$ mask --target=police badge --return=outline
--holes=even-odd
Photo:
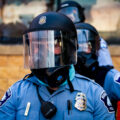
[[[46,23],[46,16],[42,16],[41,18],[40,16],[39,24],[43,24]]]
[[[85,110],[86,108],[86,98],[85,94],[84,94],[80,92],[78,92],[75,99],[76,100],[75,104],[75,108],[76,108],[81,111]]]

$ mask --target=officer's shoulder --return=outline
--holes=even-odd
[[[114,76],[119,75],[120,75],[120,72],[117,70],[113,68],[114,69],[109,70],[106,75],[106,78],[111,77],[109,78],[114,78]]]
[[[84,80],[88,82],[90,81],[94,82],[94,80],[84,76],[76,73],[75,76],[76,79]]]
[[[99,86],[101,85],[97,84],[94,80],[84,76],[79,74],[75,74],[75,79],[76,77],[77,81],[81,81],[85,83],[88,83],[93,84]]]
[[[77,86],[77,89],[86,89],[86,91],[89,90],[93,91],[93,93],[96,91],[102,92],[103,90],[103,88],[97,83],[92,79],[86,77],[78,74],[76,74],[75,77],[75,84],[74,82],[76,88]]]
[[[119,84],[120,84],[120,72],[115,69],[111,69],[110,72],[109,70],[106,76],[106,79],[111,79]]]
[[[100,38],[100,48],[108,48],[106,41],[102,38]]]
[[[119,71],[113,68],[108,71],[108,72],[113,74],[120,73]]]
[[[30,84],[30,82],[24,79],[21,79],[17,81],[10,87],[14,89],[17,88],[15,89],[20,88],[22,87],[23,88],[29,84]]]

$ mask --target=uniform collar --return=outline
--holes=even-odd
[[[83,91],[83,89],[85,89],[86,86],[84,86],[85,85],[85,83],[88,85],[89,83],[87,81],[95,81],[86,77],[76,73],[74,79],[71,81],[75,91]],[[68,84],[66,85],[66,89],[70,89]],[[87,90],[87,87],[86,90]],[[87,82],[87,83],[86,82]]]
[[[90,80],[88,78],[83,76],[79,74],[75,74],[75,70],[73,65],[72,64],[70,71],[69,72],[70,80],[72,83],[75,91],[82,91],[83,86],[84,87],[82,83],[83,79],[88,80]],[[37,84],[38,86],[39,84],[39,87],[42,91],[42,92],[47,93],[45,92],[44,91],[45,90],[47,90],[46,85],[44,83],[40,82],[40,80],[35,76],[33,76],[27,79],[27,80],[32,82],[33,83]],[[56,94],[65,90],[66,89],[70,90],[69,85],[68,86],[67,81],[66,81],[58,88],[60,89],[56,90],[57,91],[52,94],[52,95]]]
[[[48,100],[49,99],[65,91],[66,90],[70,91],[69,85],[67,84],[62,86],[61,86],[52,94],[50,94],[46,87],[46,86],[41,85],[39,86],[39,90],[43,93],[48,96]],[[74,87],[74,91],[72,92],[77,91],[81,92],[82,91],[80,85],[79,87],[80,83],[79,85],[78,82],[77,83],[76,78],[73,78],[72,81],[71,81]]]
[[[74,78],[71,82],[74,88],[74,91],[79,91],[80,89],[80,87],[77,80],[76,81],[76,77],[74,77]],[[68,84],[66,84],[65,88],[69,90],[70,90],[70,88]]]

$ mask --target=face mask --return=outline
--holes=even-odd
[[[84,61],[82,60],[85,68],[89,69],[92,68],[97,61],[96,56],[91,54],[82,54],[82,57],[79,58],[82,59],[83,57]],[[78,55],[78,57],[79,57],[79,56]]]
[[[79,54],[78,55],[78,61],[76,65],[75,66],[76,71],[77,71],[79,74],[84,75],[91,78],[91,77],[93,73],[96,68],[97,65],[98,67],[97,56],[96,55],[81,53]]]
[[[67,78],[69,74],[69,67],[67,66],[65,67],[58,67],[46,69],[32,69],[32,73],[40,79],[38,80],[40,80],[46,84],[50,87],[55,88],[60,86]]]

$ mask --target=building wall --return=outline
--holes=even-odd
[[[26,69],[26,70],[24,69],[23,60],[23,56],[21,55],[0,55],[0,98],[2,97],[4,93],[12,84],[21,79],[28,73],[30,73],[30,71]]]
[[[0,100],[1,98],[4,94],[5,92],[12,84],[21,79],[27,74],[31,72],[27,69],[24,69],[24,67],[23,56],[21,55],[0,55]],[[119,70],[120,70],[120,56],[112,56],[113,62],[115,66],[116,69]]]
[[[88,22],[95,26],[99,31],[109,32],[112,31],[116,31],[120,30],[120,25],[119,27],[120,21],[120,11],[119,13],[120,9],[120,3],[110,3],[112,4],[108,3],[110,4],[106,4],[102,5],[98,4],[92,6],[89,15],[90,13],[91,18],[90,16],[90,20],[88,17]]]
[[[33,18],[41,13],[46,12],[47,8],[46,6],[46,2],[44,1],[32,1],[27,4],[21,2],[21,3],[20,5],[12,4],[8,5],[7,3],[4,7],[3,16],[3,22],[7,24],[12,22],[13,23],[20,22],[25,22],[25,18],[26,19],[25,17],[24,21],[21,20],[23,20],[22,17],[23,16],[29,16],[33,17],[30,19],[29,17],[30,21],[33,19]]]

